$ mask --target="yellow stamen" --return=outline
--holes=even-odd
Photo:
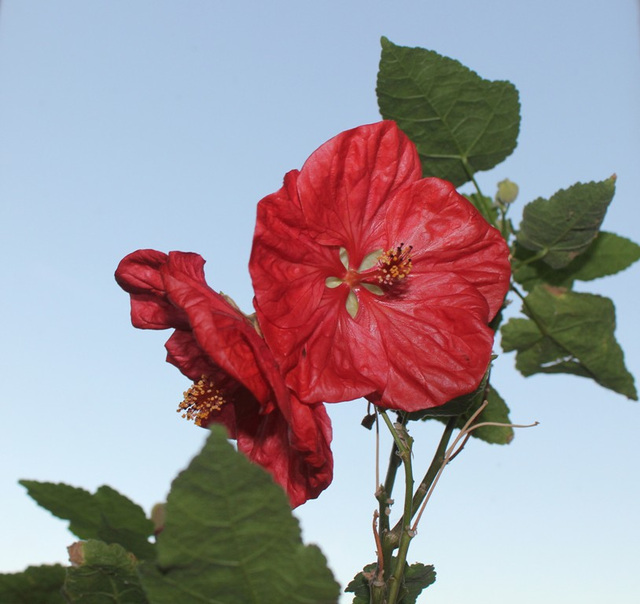
[[[216,389],[213,381],[204,374],[200,379],[191,386],[188,390],[184,392],[184,399],[179,405],[177,411],[182,413],[182,417],[194,421],[197,426],[206,426],[211,415],[220,410],[225,403],[227,402],[220,391]]]
[[[390,286],[408,276],[412,267],[412,261],[411,256],[412,246],[408,246],[408,248],[404,249],[404,243],[401,243],[398,247],[392,248],[381,254],[378,260],[378,282],[382,285]]]

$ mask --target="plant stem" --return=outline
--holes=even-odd
[[[411,458],[411,451],[412,439],[405,433],[400,436],[384,410],[380,410],[380,414],[387,425],[393,436],[395,444],[398,450],[398,454],[404,467],[405,475],[405,494],[403,515],[401,521],[402,530],[400,536],[398,552],[393,572],[387,581],[388,589],[387,604],[397,604],[402,585],[407,554],[410,542],[413,536],[410,526],[413,509],[413,480]]]
[[[443,463],[448,445],[459,418],[457,415],[449,419],[446,425],[431,463],[413,497],[412,504],[413,515],[418,510]],[[397,537],[402,529],[401,519],[394,527],[391,533]]]
[[[474,175],[475,174],[470,165],[466,157],[462,157],[461,159],[463,167],[469,178],[472,182],[478,194],[482,197],[484,197],[478,183],[477,182]]]
[[[392,493],[395,482],[397,471],[401,464],[398,448],[394,440],[389,458],[389,463],[384,484],[384,489],[389,497]]]
[[[398,448],[394,440],[392,445],[386,477],[384,485],[376,493],[376,497],[379,503],[379,537],[382,544],[383,560],[383,567],[387,579],[391,571],[392,554],[397,544],[397,539],[390,540],[390,526],[389,517],[390,507],[392,503],[391,495],[393,490],[397,470],[401,464]]]
[[[544,248],[540,250],[532,256],[524,260],[515,260],[517,269],[528,265],[538,261],[545,257],[548,254],[549,250],[548,248]]]

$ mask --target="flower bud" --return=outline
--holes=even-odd
[[[496,201],[501,204],[506,205],[511,204],[517,197],[519,190],[518,185],[508,179],[505,179],[498,183],[498,190],[496,196]]]

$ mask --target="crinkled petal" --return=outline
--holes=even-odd
[[[413,410],[437,406],[478,387],[489,361],[494,334],[487,325],[500,308],[509,284],[510,269],[507,246],[500,234],[449,183],[436,179],[421,179],[416,150],[392,122],[385,122],[340,134],[315,152],[297,175],[277,193],[260,201],[250,268],[255,290],[254,306],[265,338],[285,375],[287,384],[305,402],[337,402],[370,395],[391,408]],[[364,287],[362,280],[375,284],[375,268],[360,267],[362,260],[402,245],[411,252],[412,264],[406,279],[373,293]],[[349,267],[342,265],[341,251],[347,251]]]
[[[328,402],[338,402],[378,392],[383,406],[412,411],[440,405],[477,387],[489,363],[494,335],[486,323],[487,303],[477,290],[463,279],[441,272],[422,280],[421,289],[413,288],[403,296],[390,301],[375,295],[363,288],[358,290],[359,310],[355,318],[351,317],[342,305],[337,313],[317,313],[315,329],[309,331],[301,354],[287,376],[291,386],[303,400],[312,400],[321,393]]]
[[[361,264],[360,250],[371,247],[370,243],[377,237],[377,232],[384,228],[383,217],[386,202],[398,188],[421,177],[421,167],[419,157],[415,147],[393,121],[383,121],[342,132],[324,144],[311,155],[302,168],[298,177],[297,188],[300,206],[308,226],[307,234],[319,244],[345,246],[355,269]]]
[[[160,268],[166,263],[167,255],[154,250],[144,249],[131,253],[121,260],[115,274],[116,280],[121,287],[131,295],[131,321],[134,326],[141,329],[165,329],[169,328],[184,329],[189,329],[189,323],[184,313],[170,302],[166,294]]]
[[[136,326],[153,329],[172,328],[176,330],[167,342],[168,360],[194,381],[205,375],[214,381],[228,402],[210,420],[226,426],[230,436],[237,439],[239,449],[253,461],[262,465],[287,492],[294,507],[316,496],[330,484],[332,477],[331,426],[323,405],[302,405],[287,389],[274,359],[264,341],[244,315],[206,285],[203,268],[204,260],[196,254],[173,252],[168,255],[150,250],[141,250],[126,257],[115,272],[118,283],[132,295],[132,320]]]
[[[299,326],[307,323],[316,310],[325,288],[326,278],[345,270],[337,253],[333,248],[319,245],[300,229],[300,224],[306,224],[297,195],[298,172],[294,171],[287,174],[282,189],[259,202],[255,239],[259,244],[254,244],[250,262],[250,268],[256,289],[260,294],[260,303],[265,309],[265,313],[276,323],[280,322],[288,326]],[[289,283],[286,297],[282,293],[282,283]]]
[[[510,279],[509,249],[504,239],[497,229],[491,227],[470,202],[458,193],[451,183],[435,178],[426,178],[411,184],[398,191],[388,205],[385,220],[387,228],[386,240],[390,247],[402,242],[413,246],[412,256],[413,260],[412,278],[414,282],[431,273],[448,273],[463,278],[473,285],[488,303],[487,322],[492,319],[501,307],[509,287]]]

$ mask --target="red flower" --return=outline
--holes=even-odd
[[[383,406],[411,411],[437,406],[477,388],[489,364],[494,334],[487,325],[500,308],[509,284],[510,268],[507,245],[501,236],[450,183],[434,178],[421,178],[421,166],[415,147],[393,122],[386,121],[343,132],[317,149],[300,170],[287,173],[282,189],[260,201],[250,268],[255,290],[254,303],[262,332],[285,375],[286,382],[304,402],[335,402],[371,395]]]
[[[250,320],[225,298],[208,287],[204,275],[204,260],[197,254],[172,252],[168,255],[152,250],[139,250],[123,258],[116,272],[116,279],[120,286],[131,295],[131,317],[133,326],[144,329],[175,329],[166,344],[168,360],[193,382],[178,410],[204,428],[212,422],[225,425],[231,438],[237,439],[238,448],[254,462],[266,468],[286,491],[294,507],[317,495],[331,483],[333,463],[330,447],[331,435],[330,421],[322,404],[302,405],[286,387],[272,354]]]

